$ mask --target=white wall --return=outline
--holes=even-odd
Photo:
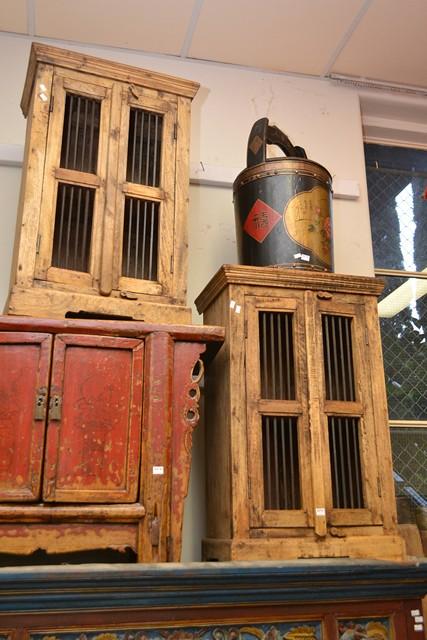
[[[354,201],[334,200],[335,271],[372,276],[373,269],[363,152],[363,141],[358,95],[354,89],[337,86],[325,81],[259,72],[222,65],[184,61],[178,58],[144,55],[128,51],[51,42],[52,44],[141,67],[191,79],[200,83],[201,87],[193,103],[192,120],[191,162],[195,165],[203,164],[226,174],[245,168],[247,138],[253,123],[260,117],[266,116],[289,136],[294,143],[304,147],[309,157],[325,166],[335,178],[354,180],[360,185],[360,198]],[[193,185],[190,190],[189,241],[189,304],[195,298],[222,264],[237,262],[231,188]],[[29,39],[0,34],[0,76],[3,80],[0,96],[0,159],[2,145],[24,145],[25,123],[19,107],[30,46]],[[0,310],[4,305],[8,288],[20,169],[0,166]],[[199,556],[199,541],[203,531],[203,460],[203,433],[194,451],[195,473],[192,477],[193,490],[186,508],[184,560],[197,560]],[[194,309],[194,322],[202,322]]]

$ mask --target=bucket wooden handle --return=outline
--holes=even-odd
[[[305,151],[302,147],[294,146],[286,135],[274,125],[269,125],[268,118],[260,118],[253,126],[249,136],[247,152],[247,167],[266,162],[266,148],[267,144],[275,144],[283,151],[286,156],[290,157],[307,158]]]

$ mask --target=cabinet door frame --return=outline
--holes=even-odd
[[[30,408],[32,419],[22,434],[17,434],[17,439],[21,437],[21,444],[17,448],[15,439],[15,449],[20,452],[21,462],[24,455],[23,449],[27,448],[28,465],[27,476],[14,481],[9,489],[0,489],[0,500],[7,502],[35,502],[40,498],[42,478],[42,468],[44,452],[46,422],[52,343],[52,338],[50,334],[26,332],[0,332],[0,350],[4,345],[26,346],[35,345],[39,347],[38,361],[32,398],[17,397],[14,401],[18,410],[25,402],[26,408]],[[8,418],[7,401],[7,396],[1,398],[2,408],[0,415],[5,411],[4,420]],[[2,449],[2,456],[8,454],[4,449],[4,440],[0,445]]]
[[[319,398],[321,441],[325,494],[325,503],[328,526],[348,526],[383,525],[380,500],[378,494],[379,468],[375,438],[375,422],[372,408],[374,400],[369,382],[369,355],[367,350],[366,329],[366,316],[363,302],[348,302],[337,300],[332,296],[328,299],[322,299],[317,295],[308,295],[307,311],[314,319],[313,330],[309,339],[308,351],[313,353],[317,362],[324,363],[322,316],[337,316],[351,319],[351,345],[352,351],[355,397],[354,402],[326,399],[325,365],[318,368],[318,379],[310,382],[319,385],[319,389],[312,389],[308,392]],[[361,480],[364,508],[338,508],[333,505],[332,482],[328,421],[329,417],[358,419],[358,434]],[[313,425],[317,419],[312,413],[311,419]]]
[[[140,469],[143,392],[143,362],[144,340],[130,338],[65,334],[55,335],[50,394],[50,405],[47,429],[45,463],[43,483],[43,499],[48,502],[104,503],[108,504],[119,503],[137,503]],[[63,404],[63,397],[67,392],[67,349],[73,346],[97,349],[123,349],[132,351],[131,386],[128,399],[128,425],[125,461],[125,470],[121,488],[94,489],[58,486],[58,479],[60,460],[63,445],[61,428],[67,418],[63,411],[57,411]],[[83,360],[80,367],[84,368]]]
[[[115,208],[116,213],[114,238],[113,277],[112,285],[115,290],[143,294],[168,296],[173,294],[173,271],[175,247],[174,229],[175,219],[175,185],[176,155],[177,101],[176,96],[155,91],[149,91],[123,84],[120,88],[121,95],[119,156],[122,160],[117,170],[117,190]],[[157,256],[157,279],[140,279],[122,275],[122,262],[124,231],[125,201],[127,197],[139,201],[146,201],[158,206],[158,245],[155,249]],[[130,112],[132,108],[163,116],[161,148],[159,186],[155,187],[127,181],[127,167]]]
[[[304,462],[310,452],[310,439],[308,417],[308,401],[306,390],[307,373],[304,342],[305,342],[304,314],[301,296],[294,295],[287,297],[245,296],[245,309],[247,326],[246,363],[248,462],[248,475],[250,483],[250,528],[281,528],[306,527],[312,525],[311,488],[311,479],[309,470]],[[283,509],[273,510],[265,509],[263,467],[262,416],[295,417],[297,421],[298,447],[298,459],[300,479],[299,494],[300,492],[301,509]],[[289,400],[267,399],[261,397],[260,351],[259,328],[259,315],[261,311],[292,314],[292,322],[295,399]]]
[[[100,267],[100,251],[102,244],[103,222],[106,199],[105,187],[108,182],[108,169],[107,165],[108,139],[104,132],[109,131],[111,106],[112,82],[99,78],[88,76],[83,77],[77,73],[54,69],[51,99],[52,110],[49,117],[47,145],[38,236],[38,245],[35,268],[35,279],[60,284],[66,288],[77,288],[89,291],[96,290]],[[86,272],[52,266],[52,257],[58,189],[60,183],[65,185],[87,187],[94,190],[94,205],[93,209],[91,247],[89,259],[89,268]],[[99,100],[101,104],[99,130],[97,170],[95,174],[61,168],[60,163],[66,96],[67,92]]]

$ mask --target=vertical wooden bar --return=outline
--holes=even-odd
[[[112,293],[114,277],[113,273],[114,255],[117,250],[115,243],[115,226],[117,217],[115,208],[117,185],[117,179],[112,177],[117,175],[118,171],[119,153],[119,130],[111,126],[108,144],[108,171],[111,177],[106,181],[105,198],[105,206],[103,214],[103,228],[101,258],[100,283],[100,293],[104,296],[108,296]],[[119,124],[122,98],[120,86],[114,83],[111,96],[111,111],[114,116],[114,123]]]
[[[189,175],[189,153],[190,131],[190,103],[188,99],[178,97],[177,104],[177,133],[175,153],[180,162],[176,162],[175,196],[174,229],[180,232],[180,244],[174,243],[172,265],[172,290],[178,302],[185,303],[187,291],[188,249],[188,207],[189,197],[188,193]],[[160,237],[158,246],[161,246]],[[163,126],[165,131],[166,121]],[[168,256],[173,252],[169,251]],[[160,261],[158,269],[160,270]]]
[[[309,419],[311,443],[312,490],[314,513],[314,529],[316,536],[325,537],[327,532],[326,510],[326,499],[324,481],[324,468],[327,459],[324,443],[325,420],[323,416],[323,399],[321,395],[323,386],[321,382],[322,373],[321,368],[322,357],[321,350],[322,341],[321,324],[318,315],[315,293],[308,290],[304,292],[306,321],[305,326],[307,353],[307,370],[311,373],[308,377]]]
[[[168,511],[172,473],[171,468],[172,410],[172,386],[174,343],[170,335],[164,332],[157,332],[148,335],[145,341],[144,404],[143,423],[141,486],[140,490],[141,500],[146,510],[146,516],[139,526],[138,553],[138,561],[153,562],[165,562],[168,556],[167,543],[170,527],[170,515]]]

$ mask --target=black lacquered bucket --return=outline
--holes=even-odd
[[[254,123],[248,142],[247,167],[237,177],[233,185],[238,257],[241,264],[258,266],[277,265],[326,271],[333,271],[331,214],[332,206],[332,179],[330,173],[321,165],[306,158],[304,150],[291,144],[287,136],[275,127],[269,126],[267,117]],[[266,144],[277,144],[287,155],[283,158],[266,159]]]

